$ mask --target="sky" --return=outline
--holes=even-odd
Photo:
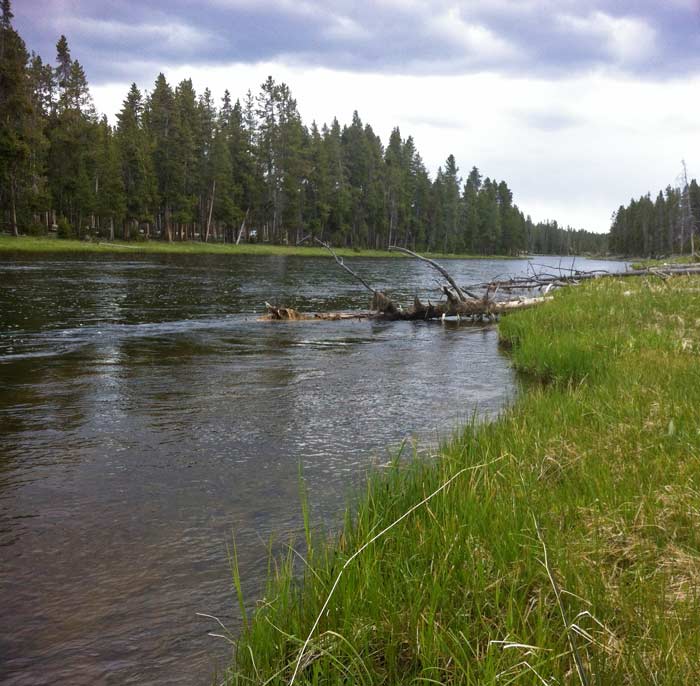
[[[256,93],[268,75],[289,85],[305,121],[350,123],[354,109],[387,143],[391,129],[398,125],[404,138],[411,134],[431,174],[453,153],[464,178],[474,165],[486,176],[507,180],[521,209],[536,220],[555,219],[561,224],[600,232],[609,230],[611,213],[634,197],[675,184],[685,158],[690,176],[700,176],[700,0],[376,0],[372,2],[329,0],[13,0],[14,23],[29,48],[53,63],[57,38],[65,33],[73,56],[85,67],[96,107],[113,121],[132,81],[147,92],[161,71],[172,85],[190,77],[199,93],[207,86],[218,100],[226,89],[241,100],[248,89]]]

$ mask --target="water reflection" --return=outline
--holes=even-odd
[[[262,323],[255,320],[265,300],[310,309],[366,308],[367,293],[327,259],[154,256],[111,260],[69,257],[61,258],[24,257],[0,263],[0,601],[3,629],[0,633],[0,681],[9,684],[208,684],[213,667],[228,659],[229,647],[205,635],[213,627],[195,612],[213,613],[234,629],[239,624],[226,559],[226,545],[235,529],[246,593],[252,602],[261,590],[269,537],[280,540],[300,527],[298,471],[303,464],[316,523],[334,524],[352,490],[373,462],[386,460],[385,447],[413,435],[425,445],[448,433],[474,412],[495,414],[512,393],[512,372],[497,351],[495,328],[403,322],[324,322]],[[415,295],[437,299],[430,268],[407,260],[355,260],[369,281],[408,302]],[[524,263],[452,262],[449,268],[461,282],[481,281],[496,273],[524,270]]]

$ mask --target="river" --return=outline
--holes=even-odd
[[[235,534],[244,591],[251,607],[262,592],[271,540],[274,551],[300,531],[299,471],[306,479],[314,525],[333,528],[369,468],[386,463],[402,441],[427,452],[469,418],[495,416],[515,394],[514,372],[498,349],[496,326],[406,322],[258,322],[265,301],[311,310],[367,308],[367,291],[327,258],[190,255],[0,255],[0,682],[7,685],[204,684],[230,659],[231,645],[207,634],[221,628],[198,612],[217,616],[235,635],[240,623],[226,554]],[[410,259],[354,259],[353,268],[401,302],[439,297],[433,269]],[[445,260],[457,282],[464,284],[507,274],[524,274],[528,263],[520,260]],[[576,259],[576,268],[615,270],[624,264]],[[566,268],[572,259],[549,257],[535,260]]]

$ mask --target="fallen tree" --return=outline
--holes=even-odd
[[[315,237],[314,241],[328,250],[338,265],[356,279],[372,294],[370,310],[362,312],[342,312],[304,313],[292,308],[275,306],[265,302],[266,312],[262,319],[269,320],[328,320],[369,319],[395,321],[438,320],[448,318],[464,318],[474,320],[493,319],[504,313],[536,306],[550,299],[547,293],[554,288],[577,284],[587,280],[609,277],[652,276],[664,279],[680,274],[700,274],[700,266],[667,265],[623,272],[591,271],[531,264],[527,275],[462,286],[458,285],[454,279],[444,267],[435,261],[403,247],[390,246],[389,250],[403,253],[428,264],[438,272],[448,283],[440,285],[440,291],[445,299],[437,303],[423,302],[416,296],[411,306],[405,307],[396,302],[385,293],[376,289],[361,276],[345,264],[329,244]],[[498,298],[498,292],[512,294],[508,299]],[[535,297],[531,296],[533,290],[539,290],[542,295]],[[518,297],[512,298],[513,292],[521,292]],[[543,270],[536,272],[534,266],[541,266]],[[299,244],[309,240],[308,236],[301,240]],[[484,291],[480,296],[477,290]]]
[[[317,238],[312,239],[330,252],[337,264],[362,284],[372,295],[369,312],[349,312],[303,313],[289,307],[278,307],[266,302],[266,313],[262,319],[275,320],[320,320],[377,319],[392,321],[436,320],[451,317],[477,319],[492,319],[506,312],[535,306],[545,301],[546,297],[524,297],[508,300],[497,300],[494,296],[498,289],[487,288],[481,297],[466,289],[459,287],[447,270],[436,262],[407,249],[396,246],[390,246],[389,250],[402,252],[429,264],[443,276],[448,283],[440,286],[440,290],[445,297],[445,301],[424,303],[416,296],[412,305],[406,308],[395,301],[383,292],[374,288],[362,277],[345,264],[344,260],[336,254],[330,245]],[[301,242],[309,239],[305,237]]]
[[[505,291],[529,291],[537,289],[543,291],[568,285],[575,285],[586,280],[610,277],[619,278],[649,276],[665,279],[678,275],[685,275],[700,274],[700,266],[696,265],[672,264],[666,264],[642,269],[635,269],[622,272],[611,272],[604,270],[583,271],[572,268],[554,268],[550,266],[544,266],[545,271],[555,269],[560,273],[549,271],[534,272],[534,265],[530,265],[532,272],[524,276],[514,277],[469,285],[469,288],[476,289],[481,288]]]

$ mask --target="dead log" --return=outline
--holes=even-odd
[[[478,284],[472,284],[469,288],[485,288],[498,289],[506,291],[524,291],[538,289],[542,290],[578,284],[583,281],[604,278],[624,278],[644,276],[652,276],[664,279],[671,276],[700,274],[700,266],[694,265],[665,265],[661,266],[622,272],[611,272],[600,270],[587,272],[574,270],[568,275],[556,275],[542,272],[522,277],[513,277],[509,279],[491,281]]]
[[[558,270],[559,274],[535,272],[526,276],[492,281],[468,287],[484,289],[484,296],[478,296],[467,288],[459,286],[443,266],[410,250],[396,246],[390,246],[390,250],[405,253],[429,264],[445,278],[447,284],[439,288],[446,299],[436,304],[429,302],[425,304],[415,297],[412,307],[403,308],[384,293],[374,288],[361,276],[347,266],[342,258],[337,255],[330,245],[313,236],[314,241],[330,252],[337,264],[361,283],[372,295],[370,310],[366,312],[335,312],[311,314],[301,313],[291,308],[273,306],[266,302],[266,314],[261,318],[267,320],[333,320],[366,319],[398,321],[437,320],[448,318],[490,319],[509,312],[536,306],[551,299],[547,294],[550,289],[572,284],[577,284],[584,280],[611,276],[618,277],[646,275],[663,276],[700,273],[700,267],[686,266],[677,266],[613,273],[602,271],[587,272],[573,269]],[[539,288],[544,293],[544,297],[523,297],[506,300],[495,300],[497,291],[527,291]],[[309,240],[308,235],[298,243]]]
[[[307,321],[322,320],[329,321],[366,319],[371,317],[371,313],[361,312],[339,312],[317,313],[303,313],[293,308],[281,307],[276,307],[266,302],[266,313],[259,319],[271,321],[275,320],[280,321]]]
[[[303,313],[293,308],[279,307],[266,303],[266,312],[260,319],[266,321],[308,321],[319,320],[328,321],[351,320],[416,321],[439,320],[449,317],[478,319],[491,318],[511,311],[533,307],[551,299],[551,297],[527,298],[508,301],[485,301],[481,299],[469,299],[463,302],[434,304],[429,302],[425,304],[415,297],[413,307],[405,309],[374,309],[364,312],[347,312]]]

